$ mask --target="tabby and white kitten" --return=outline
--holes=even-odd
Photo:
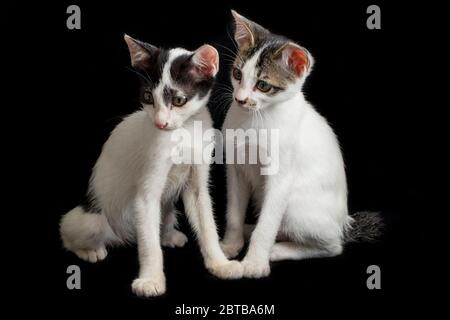
[[[78,206],[63,216],[60,226],[61,236],[65,247],[84,260],[95,262],[105,258],[107,246],[137,241],[140,266],[139,276],[132,284],[133,291],[139,296],[154,296],[163,294],[166,288],[161,245],[172,247],[182,247],[188,238],[175,228],[177,215],[173,204],[181,194],[189,221],[196,232],[207,270],[221,278],[236,278],[242,276],[242,267],[239,262],[228,261],[220,248],[208,189],[209,167],[208,163],[192,165],[174,165],[170,157],[175,146],[185,148],[171,138],[172,131],[181,128],[193,133],[194,121],[202,121],[203,131],[212,128],[212,121],[206,106],[218,67],[219,58],[216,49],[209,45],[203,45],[194,52],[179,48],[164,50],[124,35],[130,52],[132,65],[142,77],[141,102],[144,109],[128,116],[114,129],[105,144],[91,176],[89,192],[90,203],[86,206]]]
[[[233,101],[224,122],[223,129],[279,129],[279,149],[278,160],[279,169],[276,174],[264,176],[260,174],[261,164],[227,165],[228,203],[226,232],[221,245],[228,257],[235,257],[244,245],[244,226],[245,214],[250,197],[254,199],[259,215],[258,221],[252,233],[247,254],[243,260],[244,276],[256,278],[267,276],[270,272],[269,261],[334,256],[342,253],[343,243],[363,227],[376,227],[378,216],[361,213],[357,215],[352,231],[350,227],[354,219],[349,216],[347,206],[347,187],[342,154],[335,135],[325,119],[306,101],[302,92],[303,83],[311,71],[314,62],[310,53],[304,48],[284,37],[273,34],[266,29],[233,11],[235,23],[235,39],[238,45],[238,51],[232,71]],[[373,232],[362,236],[371,237]],[[377,232],[376,228],[368,230]]]

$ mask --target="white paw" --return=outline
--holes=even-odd
[[[228,241],[221,241],[220,244],[222,250],[227,258],[234,258],[239,255],[239,254],[243,247],[244,243],[240,241],[236,241],[232,242]]]
[[[210,272],[211,273],[217,277],[223,279],[237,279],[242,278],[243,274],[243,268],[242,264],[238,261],[227,261],[223,263],[219,263],[215,264],[213,263],[207,266],[207,268]]]
[[[286,253],[284,249],[284,248],[275,245],[272,248],[270,256],[270,261],[278,261],[285,260],[286,258]]]
[[[107,256],[107,252],[106,248],[103,246],[97,249],[79,249],[74,251],[75,254],[80,258],[86,261],[93,263],[103,260]]]
[[[178,247],[182,247],[186,244],[188,240],[187,236],[183,233],[175,229],[171,230],[171,231],[164,234],[161,242],[163,246],[173,248]]]
[[[163,275],[162,277],[148,278],[138,278],[133,281],[132,286],[132,290],[135,295],[142,297],[148,297],[159,296],[165,293],[166,289],[165,281],[165,277]]]
[[[268,263],[256,262],[243,259],[242,263],[243,267],[243,276],[249,278],[258,278],[267,277],[270,273],[270,267]]]

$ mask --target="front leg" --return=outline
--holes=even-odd
[[[136,226],[138,253],[140,266],[139,277],[132,282],[132,290],[136,295],[145,297],[156,296],[164,294],[166,289],[165,275],[163,269],[163,255],[160,240],[161,210],[161,195],[166,183],[167,176],[171,166],[168,161],[159,161],[156,167],[150,170],[151,174],[145,178],[141,188],[138,192],[136,200]]]
[[[244,232],[245,216],[250,195],[249,186],[242,176],[238,174],[236,165],[230,163],[227,167],[227,197],[228,199],[226,221],[226,228],[224,238],[221,243],[221,246],[226,256],[230,258],[233,258],[237,256],[241,250],[244,244]]]
[[[242,278],[242,265],[236,261],[229,261],[225,256],[220,247],[216,226],[214,219],[208,187],[209,165],[203,164],[201,165],[193,165],[187,186],[185,188],[182,195],[186,213],[190,223],[197,235],[201,252],[204,258],[206,268],[213,274],[220,278],[227,279]]]
[[[266,190],[260,216],[251,237],[248,251],[242,262],[244,269],[244,277],[255,278],[267,277],[270,273],[270,269],[269,262],[271,249],[275,241],[284,214],[287,208],[287,204],[290,186],[290,180],[287,176],[283,179],[273,176],[268,178],[266,186]]]

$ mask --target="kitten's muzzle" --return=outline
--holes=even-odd
[[[248,98],[243,99],[245,100],[239,100],[239,99],[235,97],[235,101],[241,105],[245,105],[247,103],[248,99]]]
[[[246,98],[243,100],[241,100],[235,97],[235,101],[242,107],[247,108],[251,108],[251,109],[256,107],[257,103],[253,100],[248,98]]]
[[[160,129],[164,129],[168,126],[168,122],[155,122],[155,126]]]

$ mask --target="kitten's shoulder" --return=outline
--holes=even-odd
[[[119,124],[126,122],[135,122],[142,121],[149,118],[148,114],[145,110],[141,109],[125,116],[124,115],[122,122]]]

